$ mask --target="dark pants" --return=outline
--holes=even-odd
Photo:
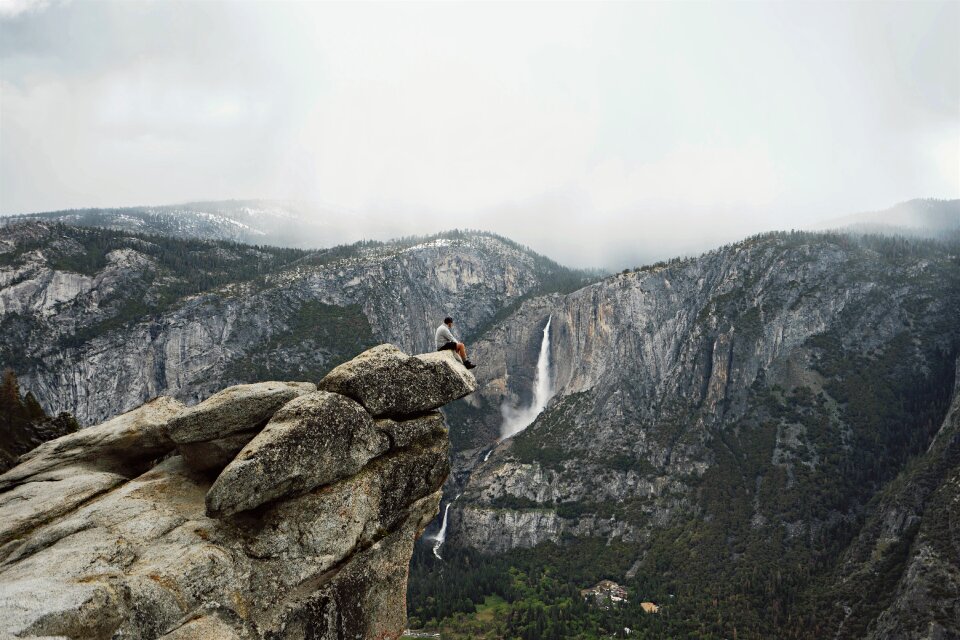
[[[438,351],[451,350],[455,351],[463,362],[467,362],[467,355],[465,346],[452,341],[449,341],[437,349]]]

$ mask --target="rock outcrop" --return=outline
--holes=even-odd
[[[11,367],[44,408],[52,412],[70,412],[83,427],[97,424],[163,394],[191,405],[232,384],[257,381],[318,379],[357,353],[386,341],[412,354],[433,349],[433,332],[444,316],[457,317],[459,331],[468,338],[479,333],[507,306],[561,280],[580,281],[581,276],[502,238],[480,233],[454,233],[418,240],[361,244],[314,252],[236,245],[205,244],[154,237],[148,239],[117,232],[95,231],[36,222],[0,227],[0,364]],[[198,270],[217,274],[211,286],[193,277]],[[103,242],[116,249],[97,259]],[[80,263],[87,273],[73,273]]]
[[[0,478],[0,637],[222,639],[396,638],[404,629],[406,578],[414,541],[438,511],[440,488],[449,473],[449,441],[437,406],[472,392],[476,384],[451,353],[431,358],[421,377],[407,368],[397,375],[380,367],[375,376],[381,395],[404,398],[403,410],[395,414],[389,406],[373,415],[354,399],[307,383],[274,382],[230,388],[189,409],[171,398],[160,398],[110,421],[43,444]],[[361,378],[371,354],[363,354],[348,368]],[[378,348],[405,362],[409,357],[386,345]]]
[[[279,408],[300,395],[317,390],[313,383],[287,383],[267,382],[263,383],[234,386],[215,394],[202,403],[181,413],[170,424],[170,435],[189,464],[195,468],[222,468],[256,435]]]
[[[387,344],[369,350],[352,361],[339,366],[329,373],[320,384],[320,388],[342,394],[355,400],[374,416],[408,416],[422,412],[424,407],[434,410],[445,404],[450,394],[455,393],[458,399],[473,392],[474,380],[464,367],[458,366],[456,357],[445,352],[436,352],[413,356],[408,356],[394,346]],[[401,383],[396,385],[383,384],[384,380],[395,380]]]

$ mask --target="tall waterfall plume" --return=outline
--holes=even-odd
[[[436,536],[433,548],[433,553],[437,558],[443,560],[439,552],[441,547],[445,541],[448,518],[448,514],[451,503],[448,503],[445,508],[441,528]]]
[[[440,549],[445,541],[447,529],[449,507],[460,497],[459,493],[452,501],[448,502],[444,510],[441,527],[434,539],[433,553],[438,559],[442,560],[440,553]]]
[[[509,438],[519,433],[532,423],[543,410],[553,395],[554,391],[550,373],[550,331],[552,316],[550,316],[544,330],[534,380],[532,401],[527,408],[516,408],[506,403],[501,406],[503,421],[501,427],[501,439]]]

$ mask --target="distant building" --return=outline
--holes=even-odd
[[[628,601],[628,594],[626,589],[618,584],[610,580],[603,580],[593,587],[588,589],[584,589],[579,592],[585,600],[592,601],[599,606],[603,606],[618,605]]]

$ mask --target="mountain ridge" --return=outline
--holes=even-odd
[[[340,214],[328,208],[295,201],[254,199],[248,200],[201,201],[164,205],[69,209],[53,211],[15,214],[0,218],[0,226],[30,221],[60,222],[77,226],[99,227],[120,231],[155,234],[190,239],[224,240],[254,244],[269,244],[299,248],[318,248],[317,241],[326,237],[325,246],[338,245],[349,239],[345,234],[317,221],[318,217],[335,219]]]
[[[490,234],[457,231],[389,243],[365,242],[313,252],[192,240],[166,239],[118,232],[33,222],[3,228],[0,241],[0,327],[4,328],[0,357],[47,408],[72,412],[82,424],[104,419],[160,394],[174,393],[189,403],[203,398],[223,383],[308,375],[317,378],[349,356],[381,339],[415,352],[431,350],[434,326],[446,315],[455,315],[465,335],[494,317],[503,305],[538,291],[575,287],[592,276],[565,268],[517,244]]]
[[[899,203],[886,209],[859,213],[835,218],[820,223],[816,228],[844,230],[851,232],[920,237],[930,237],[955,238],[960,232],[960,200],[928,198],[918,198]]]
[[[362,241],[374,228],[380,241],[403,236],[408,232],[402,221],[354,211],[347,211],[333,205],[292,200],[262,199],[200,201],[165,205],[72,209],[0,216],[0,226],[33,220],[193,239],[221,240],[307,249],[330,247]],[[801,225],[806,231],[835,230],[847,232],[955,239],[960,232],[960,199],[914,198],[884,209],[824,219]],[[676,247],[675,252],[694,255],[710,250],[710,244],[692,248]],[[624,258],[636,265],[635,260],[621,250],[622,257],[602,266],[622,268]],[[662,256],[663,250],[654,250],[651,255]],[[770,230],[759,227],[754,230],[760,232]]]
[[[442,315],[453,315],[477,362],[478,392],[443,409],[452,427],[453,470],[444,495],[459,496],[450,507],[444,565],[455,601],[438,591],[432,553],[415,555],[409,611],[418,619],[451,620],[495,595],[521,606],[504,625],[537,624],[522,590],[483,591],[473,580],[513,584],[509,568],[521,567],[534,592],[548,579],[585,589],[603,577],[625,582],[632,593],[660,602],[666,615],[655,620],[631,608],[610,617],[648,634],[798,638],[903,632],[911,615],[953,631],[944,597],[924,592],[954,594],[950,556],[930,564],[931,550],[944,555],[944,522],[926,507],[913,509],[921,524],[882,539],[870,538],[871,524],[899,511],[881,498],[905,483],[907,500],[948,506],[955,495],[951,446],[922,463],[946,419],[954,389],[960,310],[960,249],[955,241],[837,233],[787,232],[763,234],[690,258],[676,259],[604,277],[573,271],[492,235],[458,232],[394,243],[363,243],[316,252],[148,237],[33,222],[0,230],[0,320],[4,329],[0,360],[17,350],[35,356],[20,379],[47,407],[76,410],[84,423],[98,420],[162,392],[196,403],[224,384],[262,379],[315,379],[372,341],[391,341],[409,351],[431,351],[432,330]],[[543,326],[552,318],[550,352],[556,397],[526,431],[496,446],[504,406],[528,405]],[[866,606],[843,584],[843,565],[866,576],[888,568],[874,589],[885,606]],[[870,547],[895,549],[886,565],[860,561]],[[559,590],[540,594],[541,605],[561,607]],[[696,625],[718,606],[723,612],[720,622]],[[124,307],[132,301],[158,301],[152,308]],[[573,561],[578,552],[588,555],[591,567]],[[582,611],[577,625],[597,617]]]

